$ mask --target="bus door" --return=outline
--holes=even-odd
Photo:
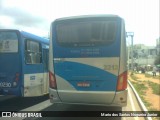
[[[48,75],[48,61],[49,55],[48,51],[50,50],[46,49],[43,49],[43,60],[44,70],[43,81],[44,79],[43,84],[43,93],[48,93],[48,89],[49,83],[48,78],[49,80]]]
[[[18,50],[18,37],[16,32],[14,31],[8,31],[0,30],[0,94],[5,95],[11,94],[12,95],[17,95],[21,94],[17,91],[20,91],[18,87],[20,85],[21,65],[20,56]],[[13,88],[15,89],[12,89]]]
[[[24,75],[24,96],[41,96],[43,93],[43,70],[42,53],[42,48],[40,42],[35,41],[30,39],[26,39],[25,46],[25,58]]]

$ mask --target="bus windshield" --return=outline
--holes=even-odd
[[[116,38],[117,22],[115,21],[91,21],[89,22],[75,22],[64,24],[57,24],[56,28],[57,34],[57,41],[61,46],[70,47],[74,47],[87,46],[85,47],[91,46],[104,45],[109,44],[114,42]]]
[[[16,33],[17,32],[7,31],[0,31],[0,53],[13,53],[18,52],[18,37]]]

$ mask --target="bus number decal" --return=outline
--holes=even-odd
[[[11,83],[5,82],[0,82],[0,87],[11,87]]]
[[[118,65],[104,65],[104,70],[118,70]]]

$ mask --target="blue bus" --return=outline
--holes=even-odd
[[[0,29],[0,95],[13,95],[17,96],[26,97],[41,96],[48,93],[49,80],[48,75],[48,67],[49,45],[49,40],[32,34],[24,31],[13,29]]]
[[[51,23],[51,29],[50,35],[51,39],[50,41],[49,56],[49,95],[51,103],[81,104],[88,105],[116,106],[122,107],[127,105],[127,96],[128,92],[127,87],[127,65],[125,25],[124,20],[120,17],[116,15],[86,15],[84,16],[79,16],[69,17],[57,19]]]

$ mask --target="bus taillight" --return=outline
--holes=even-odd
[[[55,75],[51,72],[49,70],[49,84],[50,88],[56,89],[56,80]]]
[[[21,74],[17,73],[15,75],[14,83],[13,81],[13,86],[16,87],[18,83],[20,75]]]
[[[125,72],[119,75],[118,78],[117,91],[125,90],[127,87],[127,71],[125,71]]]
[[[15,81],[18,82],[19,80],[19,78],[20,74],[18,73],[16,73]]]

